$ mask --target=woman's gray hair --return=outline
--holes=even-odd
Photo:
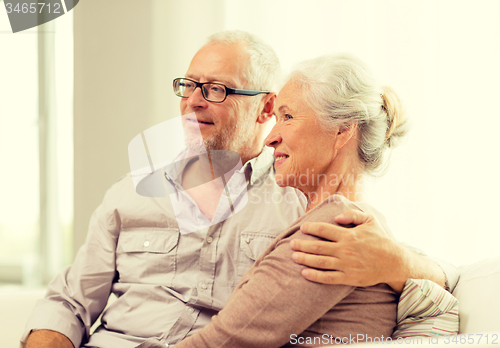
[[[359,134],[359,141],[358,152],[360,161],[366,172],[374,172],[381,169],[385,150],[389,148],[394,148],[407,132],[410,125],[405,115],[401,101],[392,88],[385,86],[379,86],[369,70],[362,61],[353,56],[344,54],[324,56],[299,63],[293,70],[288,80],[299,85],[303,93],[303,99],[312,110],[316,112],[323,127],[328,131],[335,127],[357,123]]]
[[[248,85],[245,88],[258,90],[277,91],[277,86],[280,81],[281,76],[281,72],[279,60],[275,52],[271,47],[258,37],[250,33],[238,30],[226,31],[219,32],[210,36],[207,43],[223,43],[227,45],[236,44],[244,44],[250,56],[250,61],[245,76]]]

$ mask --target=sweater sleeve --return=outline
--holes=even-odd
[[[291,257],[293,252],[289,245],[290,239],[315,239],[317,238],[297,231],[292,235],[278,242],[275,248],[247,273],[229,299],[225,307],[214,317],[209,325],[176,345],[175,348],[196,347],[279,347],[290,341],[292,335],[301,333],[339,302],[353,291],[355,287],[342,285],[326,285],[307,281],[300,273],[305,267],[294,262]]]

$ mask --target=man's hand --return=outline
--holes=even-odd
[[[378,221],[374,216],[355,210],[348,210],[334,219],[338,224],[345,225],[353,224],[358,226],[350,228],[343,227],[325,223],[306,223],[301,226],[301,232],[320,237],[328,241],[295,240],[291,241],[291,248],[296,251],[292,257],[295,262],[311,267],[302,271],[302,275],[308,280],[326,284],[340,284],[365,287],[385,282],[397,292],[401,293],[408,278],[423,278],[432,280],[444,287],[444,274],[438,265],[432,261],[415,253],[389,237]]]
[[[38,330],[32,332],[29,336],[27,341],[26,348],[74,348],[73,343],[64,335],[58,332],[49,330]]]

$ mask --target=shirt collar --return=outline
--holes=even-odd
[[[194,152],[189,149],[185,149],[174,159],[173,163],[168,165],[164,168],[165,172],[165,176],[170,179],[174,182],[181,183],[182,181],[182,177],[183,171],[187,164],[196,157],[201,154],[198,152]]]
[[[252,185],[268,172],[269,168],[274,164],[274,156],[272,151],[269,147],[264,147],[260,154],[245,163],[240,171],[244,173],[249,173],[250,179],[250,184]],[[180,183],[182,179],[182,173],[187,164],[195,157],[199,155],[199,153],[195,153],[189,150],[185,150],[179,154],[172,164],[165,167],[165,175],[175,182]]]
[[[250,174],[250,184],[254,185],[256,181],[260,180],[268,171],[270,167],[274,165],[274,156],[272,151],[269,147],[264,147],[261,153],[256,157],[246,162],[243,167],[242,170],[246,172],[247,170]]]

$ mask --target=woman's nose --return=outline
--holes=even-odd
[[[272,129],[268,136],[265,139],[265,145],[271,147],[275,147],[282,142],[282,138],[278,130],[278,125],[276,124]]]

